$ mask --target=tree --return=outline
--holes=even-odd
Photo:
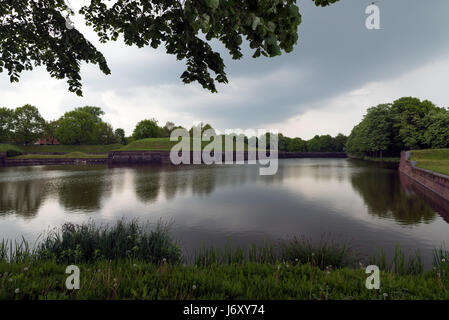
[[[290,139],[287,146],[287,151],[290,152],[307,152],[307,142],[300,138],[292,138],[294,139]]]
[[[177,59],[186,61],[187,69],[181,76],[184,83],[198,82],[206,89],[216,93],[216,82],[228,83],[223,60],[219,53],[213,50],[210,43],[216,39],[222,42],[233,59],[240,59],[243,55],[241,49],[243,38],[247,40],[255,58],[261,55],[272,57],[280,55],[282,51],[291,52],[298,39],[298,27],[301,22],[301,16],[295,0],[276,1],[258,0],[200,0],[180,0],[139,0],[133,1],[117,0],[113,6],[106,6],[107,0],[91,0],[89,4],[84,5],[79,12],[97,33],[101,42],[115,41],[122,35],[126,45],[134,45],[140,48],[151,45],[154,49],[164,44],[167,53],[175,55]],[[35,66],[45,65],[51,76],[60,79],[67,79],[70,91],[82,96],[80,69],[82,62],[97,64],[103,73],[109,74],[110,70],[104,57],[76,28],[66,28],[66,18],[70,12],[64,0],[16,0],[0,2],[0,18],[2,22],[0,33],[0,72],[4,69],[8,71],[11,82],[18,81],[22,70],[31,70]],[[326,6],[339,0],[313,0],[317,6]]]
[[[45,121],[40,114],[38,109],[31,105],[27,104],[22,107],[15,109],[13,117],[14,136],[15,140],[19,143],[27,144],[35,142],[42,134],[44,130]]]
[[[354,154],[376,156],[381,157],[385,154],[392,156],[398,156],[401,150],[427,148],[439,145],[444,145],[445,130],[443,129],[445,121],[443,113],[447,112],[445,109],[437,107],[431,102],[427,100],[422,101],[416,98],[410,97],[404,97],[395,101],[391,104],[381,104],[375,107],[369,108],[367,113],[359,124],[353,128],[351,134],[348,138],[347,147],[348,152]],[[438,141],[435,145],[432,141]],[[441,130],[438,126],[442,126]]]
[[[136,140],[150,138],[154,138],[161,137],[162,133],[161,129],[157,124],[158,121],[156,119],[152,119],[150,120],[143,120],[139,122],[134,130],[133,134],[133,138]]]
[[[39,1],[29,0],[0,1],[0,18],[3,22],[0,26],[0,50],[2,54],[0,58],[0,72],[7,69],[11,82],[18,82],[21,72],[25,70],[31,70],[36,66],[44,65],[51,76],[60,79],[67,79],[70,91],[82,96],[80,69],[81,62],[98,64],[103,73],[110,74],[105,58],[78,30],[67,28],[65,16],[68,10],[64,0],[43,0]]]
[[[323,136],[316,135],[316,136],[308,141],[307,142],[307,150],[310,152],[331,152],[335,151],[334,140],[330,135],[321,135]]]
[[[431,148],[449,148],[449,110],[434,110],[427,114],[423,121],[425,124],[426,129],[423,138],[424,142]]]
[[[13,109],[3,108],[4,107],[0,108],[0,143],[2,143],[9,142],[12,137],[13,133],[13,121],[14,113]]]
[[[209,124],[203,124],[201,121],[200,123],[192,127],[189,131],[189,135],[192,137],[194,137],[194,129],[200,129],[201,131],[201,136],[203,136],[207,130],[212,130],[212,135],[214,135],[216,133],[212,126]]]
[[[425,144],[423,140],[425,128],[423,120],[426,115],[433,110],[441,110],[441,108],[436,107],[433,103],[427,100],[421,101],[419,99],[411,97],[405,97],[394,101],[392,108],[392,112],[395,124],[393,125],[396,130],[395,134],[399,139],[405,149],[418,149],[423,148]]]
[[[71,145],[88,144],[93,144],[96,140],[96,128],[97,124],[96,119],[92,114],[82,111],[78,110],[74,110],[66,113],[58,120],[58,127],[55,132],[55,136],[61,144]]]
[[[58,121],[49,121],[45,123],[44,128],[42,135],[42,138],[45,138],[47,141],[47,143],[55,144],[55,136],[56,130],[58,126]]]
[[[116,143],[118,142],[117,137],[114,133],[112,126],[108,123],[104,122],[100,122],[96,124],[95,133],[95,140],[97,144],[99,144],[106,145]]]
[[[175,129],[179,128],[173,122],[167,121],[165,125],[162,129],[162,136],[165,137],[170,137],[172,131]]]
[[[74,110],[76,111],[80,111],[85,112],[90,114],[94,117],[96,122],[101,122],[101,116],[105,114],[105,113],[100,107],[90,106],[85,106],[83,107],[79,107]]]
[[[114,133],[116,137],[116,140],[121,144],[126,144],[126,140],[125,133],[124,129],[120,128],[117,128]]]
[[[348,137],[340,133],[334,138],[335,151],[338,152],[344,152],[346,148],[345,147]]]

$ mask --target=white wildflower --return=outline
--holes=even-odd
[[[20,289],[18,288],[16,288],[15,291],[16,294],[20,293]]]

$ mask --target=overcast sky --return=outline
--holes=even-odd
[[[139,49],[125,46],[122,42],[99,44],[94,33],[87,28],[79,16],[74,19],[76,27],[104,53],[113,74],[105,77],[96,66],[83,65],[82,69],[84,97],[80,98],[69,92],[65,81],[52,79],[42,68],[23,74],[19,84],[11,84],[6,73],[0,73],[0,106],[15,108],[27,103],[37,106],[46,120],[57,119],[67,111],[79,106],[94,105],[101,107],[106,113],[104,120],[109,122],[116,128],[123,127],[129,136],[137,122],[146,118],[156,118],[162,126],[168,120],[189,128],[196,121],[208,122],[218,129],[245,128],[277,129],[285,135],[309,139],[316,134],[349,134],[353,126],[359,122],[368,107],[393,100],[403,96],[414,96],[432,101],[440,106],[449,107],[449,0],[422,1],[418,0],[384,0],[376,1],[381,11],[381,30],[367,30],[365,26],[365,8],[373,1],[343,0],[327,8],[316,8],[311,0],[297,1],[304,20],[299,29],[299,40],[294,52],[274,58],[251,58],[251,50],[245,47],[246,57],[238,61],[232,60],[218,44],[214,43],[225,59],[230,84],[219,85],[217,94],[210,93],[197,84],[184,85],[179,78],[185,68],[185,63],[166,53],[163,48],[156,50],[149,48]],[[76,8],[77,1],[70,1]]]

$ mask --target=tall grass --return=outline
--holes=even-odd
[[[200,266],[202,267],[216,265],[223,265],[242,264],[248,262],[255,262],[261,264],[273,264],[280,260],[280,258],[272,244],[265,243],[259,246],[255,245],[252,245],[247,248],[242,248],[239,246],[234,246],[229,241],[223,249],[212,247],[208,247],[204,244],[202,248],[194,252],[193,261],[196,266]]]
[[[424,273],[424,262],[419,250],[417,250],[411,254],[407,254],[397,245],[392,259],[388,260],[385,252],[382,248],[375,254],[371,256],[368,260],[369,264],[376,265],[382,270],[402,275],[416,275]]]
[[[160,223],[152,230],[139,225],[137,221],[128,222],[121,220],[112,226],[96,226],[92,223],[78,225],[67,223],[60,228],[52,231],[44,237],[44,239],[32,248],[26,240],[12,242],[7,240],[0,241],[0,261],[15,262],[22,262],[26,260],[35,260],[39,261],[54,260],[59,263],[70,263],[91,262],[99,260],[138,259],[145,262],[158,264],[162,261],[177,263],[181,261],[181,251],[179,247],[172,239],[167,225]]]
[[[173,263],[178,263],[181,258],[181,252],[179,247],[172,239],[169,232],[168,226],[159,222],[154,230],[148,230],[143,227],[136,221],[126,222],[120,219],[114,226],[96,226],[92,223],[88,224],[76,225],[68,223],[63,225],[60,231],[51,233],[36,249],[36,254],[39,258],[48,259],[55,259],[62,262],[90,262],[96,260],[113,260],[129,258],[142,260],[148,262],[155,263],[159,263],[163,260]]]
[[[294,237],[289,241],[280,243],[280,255],[282,260],[295,264],[299,263],[302,264],[309,263],[318,267],[323,270],[328,267],[342,268],[345,267],[354,267],[360,259],[359,253],[346,242],[338,242],[327,237],[322,237],[319,242],[314,242],[305,237]]]
[[[119,220],[116,224],[99,226],[92,223],[77,225],[68,223],[48,233],[32,246],[23,237],[20,241],[0,240],[0,262],[19,263],[52,261],[63,264],[80,263],[91,263],[98,261],[136,260],[157,265],[163,264],[178,265],[182,262],[202,267],[225,265],[240,265],[251,263],[274,265],[283,264],[295,266],[307,264],[322,270],[349,268],[355,269],[362,263],[378,265],[381,270],[402,275],[417,275],[425,273],[423,259],[418,250],[412,254],[404,252],[398,245],[393,256],[390,260],[382,249],[366,259],[362,259],[360,254],[346,242],[340,242],[324,237],[316,242],[304,237],[295,237],[274,243],[267,243],[245,247],[233,246],[229,241],[224,248],[206,247],[205,244],[190,257],[183,255],[179,246],[172,238],[169,231],[169,225],[159,222],[156,226],[142,225],[135,220],[131,221]],[[449,251],[442,248],[434,250],[434,268],[439,271],[441,276],[449,277]]]
[[[0,262],[22,263],[31,259],[34,255],[34,250],[30,247],[29,242],[22,237],[21,241],[3,240],[0,243]]]
[[[340,243],[323,237],[319,242],[315,242],[305,237],[295,237],[280,242],[275,245],[266,243],[260,246],[252,245],[247,248],[233,247],[231,243],[227,243],[223,250],[216,248],[203,246],[200,250],[196,251],[194,257],[194,263],[199,266],[205,266],[227,264],[240,264],[248,262],[256,262],[262,264],[266,264],[285,263],[293,265],[300,264],[310,264],[318,267],[323,270],[330,267],[335,268],[354,267],[360,259],[359,254],[345,242]]]

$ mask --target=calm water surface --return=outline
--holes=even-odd
[[[29,239],[34,239],[44,231],[69,221],[75,223],[90,221],[101,223],[113,222],[123,217],[132,218],[153,222],[160,220],[173,222],[172,233],[185,249],[192,250],[206,244],[221,246],[230,240],[235,244],[261,243],[265,240],[274,241],[294,235],[304,235],[316,240],[328,233],[336,239],[350,240],[352,245],[367,253],[380,246],[390,253],[398,243],[407,251],[419,248],[429,262],[431,258],[431,249],[449,242],[449,205],[431,193],[424,190],[393,169],[376,164],[346,159],[292,159],[280,161],[277,176],[259,176],[258,167],[250,165],[216,166],[186,166],[182,167],[158,166],[115,168],[99,167],[32,167],[0,168],[0,238],[17,238],[23,235]]]

